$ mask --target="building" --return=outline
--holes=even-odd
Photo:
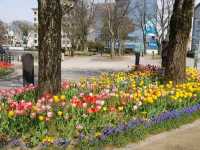
[[[29,38],[28,45],[31,46],[36,47],[34,48],[38,47],[38,30],[37,32],[38,26],[38,9],[36,8],[31,9],[33,10],[34,25],[35,31],[34,33],[30,33]],[[66,33],[62,32],[61,31],[61,36],[62,36],[61,40],[61,44],[62,48],[67,48],[71,47],[71,45],[70,41],[67,37]]]
[[[94,20],[95,24],[93,25],[93,29],[95,29],[95,31],[93,35],[95,41],[101,40],[101,35],[102,35],[101,31],[103,26],[103,19],[105,14],[106,8],[106,4],[104,3],[98,3],[96,4],[95,5],[95,22]]]
[[[28,43],[27,41],[27,46],[28,48],[32,48],[38,45],[34,44],[37,43],[37,39],[34,37],[38,34],[35,34],[35,31],[31,31],[28,36],[27,39]]]
[[[196,5],[194,12],[193,24],[192,39],[192,43],[191,50],[194,51],[198,49],[200,42],[200,3]]]
[[[198,44],[200,40],[200,0],[195,0],[195,7],[194,12],[193,23],[191,31],[189,38],[188,45],[187,44],[187,49],[188,51],[192,50],[193,51],[197,49],[198,48]],[[159,4],[160,1],[158,1],[158,6],[162,4]],[[168,15],[167,13],[166,15]]]
[[[34,21],[33,19],[34,23],[34,29],[36,31],[32,33],[31,37],[32,37],[28,43],[30,44],[28,45],[33,45],[33,47],[37,47],[38,45],[38,35],[37,31],[38,25],[38,9],[36,8],[31,9],[33,10],[33,15]]]
[[[24,46],[23,45],[23,41],[21,35],[19,33],[15,33],[14,31],[9,28],[7,30],[7,38],[8,42],[7,40],[9,46],[16,47]]]
[[[135,31],[129,34],[129,37],[134,40],[134,42],[138,43],[143,43],[143,32],[140,25],[143,20],[142,16],[145,15],[145,25],[146,31],[144,31],[145,36],[146,34],[146,39],[147,53],[152,53],[152,51],[156,50],[156,54],[158,48],[156,40],[157,36],[156,24],[156,20],[155,18],[156,14],[157,0],[143,0],[145,1],[139,0],[131,1],[131,3],[130,9],[131,9],[129,16],[133,21],[135,24]],[[123,0],[118,0],[121,1]]]

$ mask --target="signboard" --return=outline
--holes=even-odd
[[[146,25],[146,29],[145,34],[151,36],[155,36],[157,33],[157,31],[153,20],[148,20],[150,21],[147,21]]]
[[[153,49],[158,49],[158,46],[156,41],[154,40],[150,40],[148,43],[148,48]]]

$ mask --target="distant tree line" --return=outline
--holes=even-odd
[[[39,86],[39,93],[41,94],[45,92],[56,93],[61,90],[61,25],[63,13],[61,1],[57,0],[38,0],[39,20],[38,33],[39,31]],[[184,82],[186,75],[186,58],[187,46],[192,25],[192,19],[194,7],[194,0],[175,0],[173,6],[173,10],[171,18],[169,22],[169,41],[165,49],[167,56],[167,60],[164,65],[165,75],[166,81],[174,81],[175,84]],[[108,4],[105,11],[107,15],[104,19],[104,27],[108,32],[108,39],[111,39],[112,44],[111,56],[115,55],[114,54],[113,45],[116,36],[119,40],[120,36],[114,33],[119,33],[120,29],[116,30],[114,26],[119,24],[114,24],[114,20],[117,9],[115,7]],[[70,14],[70,10],[78,6],[83,6],[83,3],[71,0],[66,0],[65,5],[67,9],[67,13]],[[86,15],[87,19],[83,19],[85,24],[88,20],[88,16],[91,15]],[[85,35],[88,30],[82,30]],[[85,36],[83,39],[79,39],[81,45],[81,40],[85,40]],[[87,24],[82,26],[84,27],[88,24]],[[80,38],[80,35],[77,36]],[[124,17],[125,15],[121,15]]]

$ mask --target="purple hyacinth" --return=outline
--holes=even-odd
[[[175,119],[182,117],[184,115],[191,115],[191,114],[200,110],[200,104],[198,104],[196,105],[182,109],[183,110],[174,110],[167,112],[165,112],[155,117],[153,117],[148,121],[140,120],[142,119],[131,120],[126,124],[119,124],[116,128],[112,127],[109,127],[103,130],[100,140],[104,140],[108,137],[117,133],[120,133],[125,132],[129,129],[133,129],[141,125],[143,125],[147,128],[152,126],[153,125],[161,123],[168,120]]]
[[[21,145],[21,141],[18,139],[12,139],[9,143],[9,145],[14,146],[20,146]]]
[[[55,145],[60,147],[65,148],[70,144],[70,141],[69,141],[64,138],[60,138],[54,141],[54,143]]]

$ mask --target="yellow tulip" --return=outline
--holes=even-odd
[[[58,113],[58,116],[62,116],[63,114],[63,112],[62,111],[58,111],[57,115]]]
[[[60,101],[59,96],[54,96],[53,98],[55,103],[61,102]]]
[[[103,107],[103,111],[107,111],[107,107]]]
[[[119,111],[123,111],[124,108],[121,106],[119,106],[118,109]]]
[[[101,135],[101,133],[100,132],[96,132],[95,135],[95,137],[100,137]]]
[[[8,113],[8,117],[11,118],[13,118],[15,114],[14,111],[9,111]]]
[[[147,103],[153,104],[154,101],[153,101],[152,97],[148,97],[150,98],[147,98]]]
[[[41,115],[37,118],[41,121],[44,121],[44,116]]]
[[[33,112],[36,112],[37,111],[37,107],[35,106],[33,106],[32,109]]]
[[[65,95],[61,95],[60,98],[62,101],[65,101],[66,99]]]

